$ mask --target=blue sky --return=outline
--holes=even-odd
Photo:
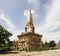
[[[60,0],[0,0],[0,24],[4,26],[4,27],[12,33],[13,33],[13,36],[9,38],[12,39],[10,40],[16,39],[18,34],[19,34],[23,31],[24,33],[24,29],[26,24],[27,16],[27,12],[29,9],[30,7],[32,14],[33,20],[35,27],[35,32],[43,35],[42,40],[45,41],[55,40],[56,42],[60,40]]]

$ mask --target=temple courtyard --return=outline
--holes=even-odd
[[[12,51],[4,53],[0,53],[0,56],[60,56],[60,50],[50,50],[46,51],[36,51],[32,52],[20,51]]]

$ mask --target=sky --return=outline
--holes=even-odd
[[[60,0],[0,0],[0,25],[1,25],[6,29],[12,33],[13,35],[11,38],[10,36],[10,40],[15,40],[13,39],[17,40],[17,38],[18,40],[17,35],[19,35],[22,31],[23,33],[26,25],[27,15],[28,10],[31,9],[33,21],[35,28],[35,32],[39,34],[42,34],[43,35],[42,40],[43,42],[48,41],[48,42],[52,40],[55,40],[56,42],[60,41]]]

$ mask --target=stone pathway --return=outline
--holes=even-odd
[[[0,54],[0,56],[60,56],[60,50],[51,50],[47,51],[42,51],[30,52],[24,52],[26,51],[20,52],[12,52],[8,53],[10,52],[4,54]]]

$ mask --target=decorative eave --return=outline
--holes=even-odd
[[[27,32],[29,33],[24,33],[20,35],[17,35],[18,39],[19,38],[22,36],[29,35],[33,35],[41,37],[43,36],[41,34],[33,33]]]

